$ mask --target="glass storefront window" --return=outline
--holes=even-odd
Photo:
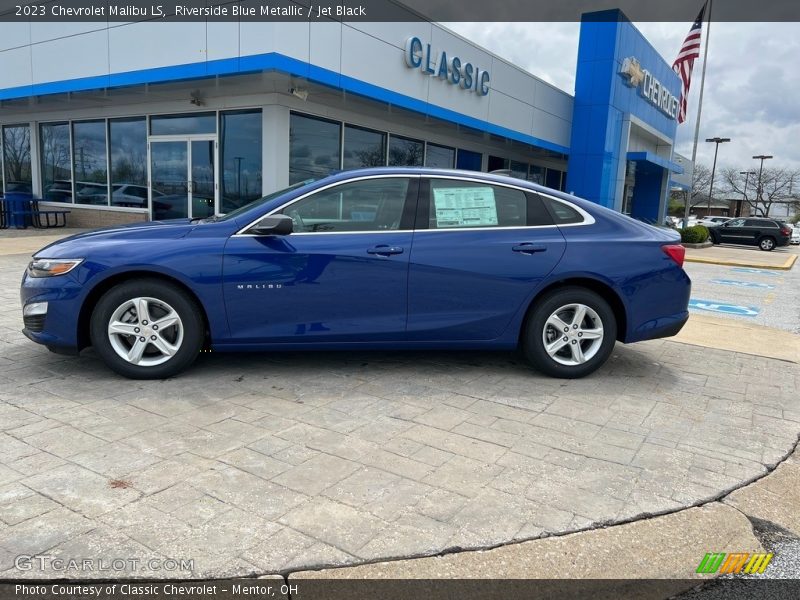
[[[75,177],[74,199],[76,203],[96,205],[108,205],[108,187],[106,145],[106,126],[104,120],[93,121],[73,122],[72,140],[73,150],[73,170]]]
[[[2,127],[2,142],[4,185],[4,192],[32,193],[30,129],[29,125],[13,125]]]
[[[530,165],[528,177],[528,181],[530,181],[544,186],[545,180],[545,174],[547,168],[535,165]]]
[[[560,170],[548,168],[546,176],[546,186],[553,189],[560,190],[561,186],[562,173]]]
[[[510,163],[511,176],[517,178],[523,179],[527,179],[528,171],[528,165],[525,163],[511,160]]]
[[[220,180],[221,187],[220,212],[226,213],[236,209],[262,196],[262,110],[248,111],[224,112],[220,114],[220,154],[219,161],[222,170]]]
[[[148,208],[147,155],[147,135],[146,120],[143,116],[135,118],[113,119],[109,120],[110,164],[111,170],[111,205],[116,206],[136,208]]]
[[[381,132],[366,129],[346,124],[344,133],[343,152],[343,170],[363,167],[382,166],[386,165],[386,134]]]
[[[214,113],[198,113],[196,114],[168,115],[151,116],[151,135],[173,135],[196,134],[216,134],[216,121]]]
[[[45,200],[57,202],[72,202],[72,188],[70,142],[70,128],[68,123],[48,123],[40,125],[41,170],[42,174],[42,195]]]
[[[389,144],[389,158],[388,162],[389,166],[423,166],[424,143],[420,141],[393,135],[391,134]]]
[[[289,152],[290,164],[289,183],[293,184],[311,178],[321,178],[340,168],[340,145],[341,127],[339,123],[292,113],[290,117],[290,145]]]
[[[459,169],[477,171],[481,171],[482,163],[482,154],[477,152],[470,151],[462,149],[458,149],[457,156],[457,168]]]
[[[446,168],[450,169],[454,167],[455,159],[455,148],[454,148],[428,143],[426,150],[425,166],[433,168]]]

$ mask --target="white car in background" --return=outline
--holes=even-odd
[[[712,226],[717,226],[731,219],[730,217],[718,216],[711,216],[699,220],[696,224],[703,225],[707,227]]]
[[[800,245],[800,225],[795,225],[792,229],[790,240],[790,244],[795,245]]]

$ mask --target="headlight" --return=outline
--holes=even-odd
[[[82,262],[84,259],[34,259],[29,263],[27,271],[29,276],[37,278],[44,277],[51,277],[65,274],[69,272]]]

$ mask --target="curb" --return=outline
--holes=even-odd
[[[686,256],[684,260],[688,262],[711,264],[726,266],[748,267],[753,268],[775,270],[790,270],[794,265],[798,257],[797,255],[792,255],[787,258],[783,265],[768,265],[763,263],[731,260],[706,258],[702,257],[692,257]]]

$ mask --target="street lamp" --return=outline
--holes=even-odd
[[[743,200],[747,203],[747,198],[746,193],[750,175],[755,175],[757,171],[752,170],[748,171],[743,171],[738,174],[745,175],[745,182],[743,190]],[[739,208],[737,211],[736,217],[741,217],[741,200],[739,204]]]
[[[763,166],[764,160],[773,158],[773,155],[758,155],[751,157],[754,159],[760,159],[760,166],[758,174],[757,191],[756,206],[756,210],[758,210],[758,205],[762,203],[762,178]]]
[[[709,217],[711,212],[711,205],[713,193],[713,188],[718,149],[719,148],[719,144],[729,142],[732,140],[729,138],[713,137],[715,138],[707,138],[705,142],[711,142],[715,143],[715,151],[711,177],[706,217]]]

